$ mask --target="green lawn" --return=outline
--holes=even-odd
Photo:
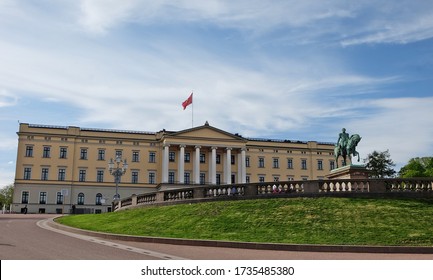
[[[60,223],[84,229],[122,234],[195,239],[227,240],[234,241],[283,243],[300,244],[334,244],[357,245],[390,245],[433,246],[433,199],[379,199],[325,198],[290,198],[288,199],[269,199],[215,202],[157,207],[150,207],[105,214],[67,216],[57,219]]]

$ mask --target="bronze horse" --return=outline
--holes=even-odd
[[[343,156],[343,165],[344,167],[347,163],[347,162],[346,158],[349,157],[350,162],[351,160],[351,156],[357,156],[358,158],[358,163],[360,160],[359,154],[356,150],[356,147],[362,138],[357,134],[353,134],[348,140],[346,145],[345,147],[341,147],[337,144],[335,145],[334,152],[336,164],[336,168],[338,168],[338,160],[339,156]]]

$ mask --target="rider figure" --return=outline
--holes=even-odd
[[[338,141],[337,142],[338,146],[342,152],[345,148],[346,150],[347,143],[349,139],[349,134],[347,133],[345,128],[342,128],[342,132],[339,135]]]

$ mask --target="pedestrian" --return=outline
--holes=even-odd
[[[23,213],[24,211],[24,214],[28,214],[26,213],[28,212],[27,205],[25,205],[24,209]]]

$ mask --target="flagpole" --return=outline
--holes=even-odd
[[[193,114],[194,112],[194,102],[192,102],[192,129],[194,126],[193,124],[194,120]],[[191,94],[192,96],[193,97],[193,90]],[[193,100],[193,98],[191,99]]]

